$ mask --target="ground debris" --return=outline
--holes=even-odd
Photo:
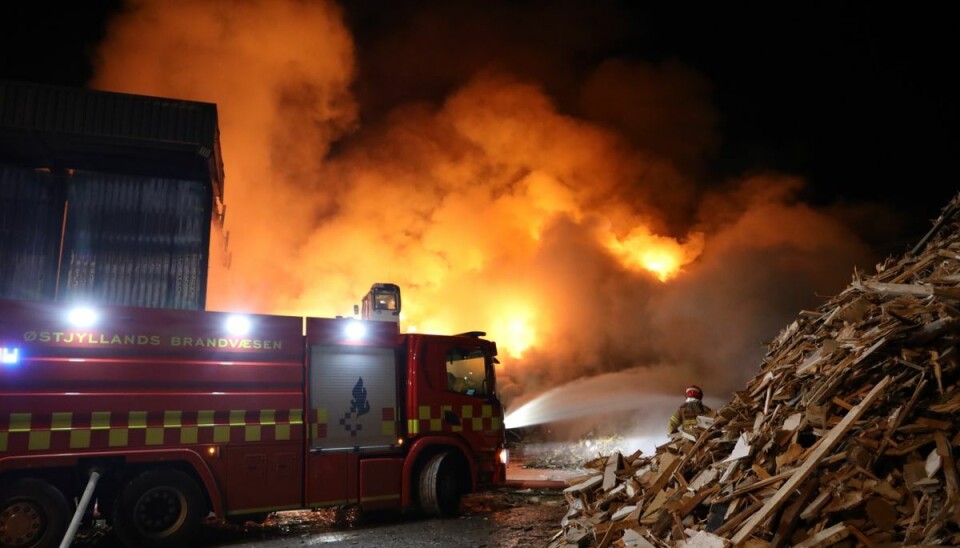
[[[584,465],[585,475],[571,480],[564,493],[569,509],[549,547],[571,546],[596,547],[849,546],[960,545],[960,475],[955,454],[960,441],[960,244],[960,194],[942,212],[929,233],[908,253],[877,265],[877,274],[867,277],[855,271],[851,285],[814,311],[804,311],[771,342],[756,377],[715,413],[714,422],[695,435],[677,436],[650,456],[612,451]]]
[[[529,443],[525,441],[516,443],[512,448],[518,452],[516,456],[521,460],[523,468],[559,470],[576,470],[584,467],[590,462],[615,451],[623,451],[627,442],[621,435],[600,435],[592,431],[581,436],[575,443]]]

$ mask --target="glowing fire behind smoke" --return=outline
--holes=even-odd
[[[684,245],[671,238],[656,235],[651,233],[649,228],[645,226],[639,226],[632,229],[626,238],[621,241],[612,236],[607,243],[607,248],[620,259],[625,266],[644,269],[654,274],[662,281],[667,281],[678,275],[682,267],[696,259],[702,249],[703,243],[703,234],[696,233],[692,235],[693,239],[690,243]]]
[[[423,332],[486,331],[501,349],[500,388],[506,399],[542,391],[577,377],[662,362],[685,364],[655,381],[673,393],[695,378],[721,394],[753,376],[761,347],[821,287],[836,288],[864,249],[835,216],[797,203],[798,180],[769,174],[729,183],[722,192],[702,189],[683,167],[715,147],[717,117],[709,103],[709,86],[697,73],[676,64],[604,63],[582,83],[577,106],[564,108],[535,80],[475,66],[440,100],[399,102],[384,116],[360,121],[354,92],[357,52],[340,8],[329,1],[137,1],[115,20],[102,47],[95,88],[217,103],[225,170],[230,269],[223,267],[219,235],[213,238],[208,300],[209,309],[324,316],[345,315],[374,281],[394,282],[403,288],[403,328]],[[372,66],[388,66],[398,75],[417,74],[429,79],[421,55],[468,55],[473,30],[500,27],[475,23],[483,12],[437,24],[411,24],[365,50]],[[404,48],[427,38],[422,31],[471,20],[443,42],[409,56]],[[504,62],[512,59],[507,39],[497,42]],[[467,67],[458,57],[434,67]],[[542,59],[556,59],[555,51],[544,50]]]

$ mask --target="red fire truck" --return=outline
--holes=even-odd
[[[503,483],[507,461],[502,407],[496,395],[496,345],[478,331],[450,336],[399,333],[400,292],[394,284],[376,284],[365,298],[362,317],[313,318],[121,307],[94,309],[40,301],[0,301],[0,544],[19,547],[56,546],[90,518],[95,508],[127,546],[187,546],[209,513],[230,520],[262,519],[271,511],[357,505],[363,509],[415,510],[441,516],[456,514],[463,493]]]

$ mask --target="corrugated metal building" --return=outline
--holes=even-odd
[[[182,309],[204,309],[211,223],[222,214],[223,169],[215,104],[0,80],[0,298],[36,299]]]

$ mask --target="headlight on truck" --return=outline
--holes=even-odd
[[[98,319],[98,313],[92,308],[85,306],[79,306],[70,310],[67,315],[68,322],[73,326],[79,328],[85,328],[90,327],[97,323]]]
[[[226,330],[231,336],[240,337],[246,336],[250,332],[251,326],[251,322],[250,318],[244,315],[231,315],[226,318],[225,325]]]
[[[509,455],[509,450],[505,448],[501,448],[498,453],[498,461],[504,465],[508,465]]]
[[[344,328],[344,334],[347,339],[352,340],[359,340],[365,338],[366,334],[366,327],[360,322],[351,320],[347,322]]]

